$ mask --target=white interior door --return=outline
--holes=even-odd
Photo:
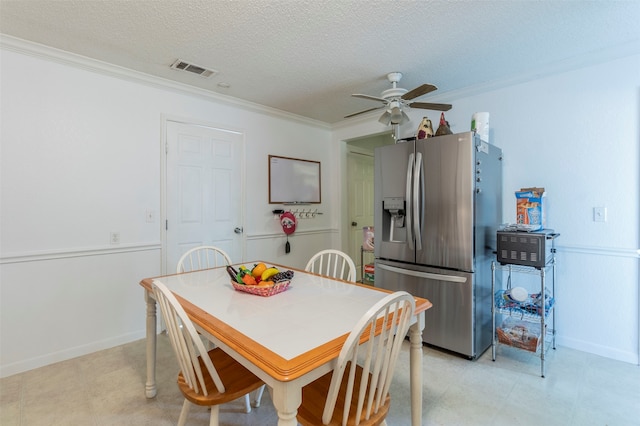
[[[180,256],[190,248],[202,245],[213,245],[221,248],[228,253],[234,262],[243,260],[242,229],[243,225],[242,196],[242,170],[243,134],[234,131],[172,121],[166,121],[166,259],[165,264],[167,273],[174,271]]]
[[[357,280],[361,281],[362,266],[360,252],[363,241],[363,227],[368,226],[373,227],[374,219],[374,208],[373,204],[374,190],[374,156],[371,154],[365,154],[350,152],[347,157],[349,214],[350,222],[349,254],[357,265]],[[364,253],[364,263],[367,264],[373,261],[373,253]]]

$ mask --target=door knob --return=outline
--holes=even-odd
[[[357,222],[353,221],[352,220],[351,225],[355,227],[356,226],[358,225]]]
[[[241,234],[243,232],[243,228],[241,227],[236,227],[234,230],[235,233],[237,234]]]

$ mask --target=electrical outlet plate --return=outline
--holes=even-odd
[[[606,222],[607,220],[607,208],[605,207],[594,207],[593,210],[593,218],[594,222]]]
[[[120,242],[120,236],[119,232],[111,232],[110,235],[110,242],[112,245],[119,244]]]

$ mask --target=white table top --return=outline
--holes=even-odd
[[[224,267],[171,276],[163,277],[159,279],[173,292],[267,349],[287,360],[297,357],[327,342],[349,333],[360,317],[376,302],[386,296],[384,292],[296,270],[290,285],[286,291],[269,297],[264,297],[234,290],[229,277]]]

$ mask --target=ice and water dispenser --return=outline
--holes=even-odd
[[[382,226],[383,224],[382,235],[384,240],[392,242],[402,242],[406,241],[405,212],[405,199],[402,197],[385,197],[383,200],[383,211]]]

